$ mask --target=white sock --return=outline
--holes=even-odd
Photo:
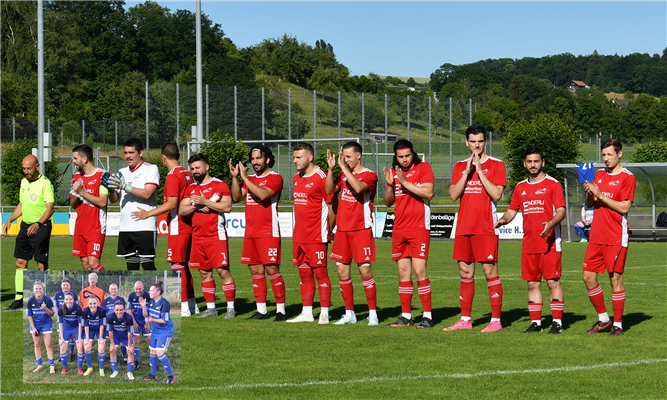
[[[531,320],[531,323],[534,323],[538,325],[539,326],[541,326],[541,320]]]
[[[423,318],[427,318],[432,320],[432,312],[424,312],[423,314]]]
[[[500,322],[500,318],[491,318],[491,321],[489,322]]]
[[[369,310],[369,314],[368,318],[377,318],[377,313],[376,309],[371,309],[373,310]]]
[[[346,315],[352,317],[356,316],[355,315],[355,314],[354,310],[346,310]]]
[[[407,319],[410,320],[412,319],[411,314],[412,313],[402,313],[402,317]]]
[[[560,319],[553,319],[553,322],[555,322],[559,324],[560,325],[562,325],[562,320]]]
[[[266,314],[267,312],[267,308],[266,303],[257,303],[257,311],[262,314]]]
[[[326,315],[328,318],[329,314],[329,307],[321,307],[321,311],[320,315]]]
[[[232,301],[228,301],[227,304],[227,309],[234,309],[234,303],[236,302]]]
[[[461,320],[467,321],[471,321],[471,317],[469,316],[463,316],[462,315]]]
[[[215,302],[207,302],[206,305],[207,303],[207,308],[213,310],[217,309],[216,308]]]
[[[285,314],[285,303],[277,303],[276,305],[277,309],[276,312],[279,313]]]
[[[622,329],[622,322],[616,322],[616,320],[613,324],[613,326],[617,327]]]
[[[190,306],[189,308],[189,302],[185,301],[187,302],[181,302],[181,310],[187,310],[191,308]]]
[[[311,306],[303,306],[302,313],[302,314],[307,316],[311,316],[314,314],[312,313],[313,307]]]
[[[610,319],[607,312],[602,313],[598,314],[599,318],[599,322],[600,321],[604,323],[608,322]]]

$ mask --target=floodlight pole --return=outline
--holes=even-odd
[[[44,130],[45,108],[44,83],[44,34],[43,30],[44,26],[44,18],[43,14],[44,6],[43,0],[37,0],[37,6],[38,26],[37,30],[38,36],[38,124],[37,122],[38,145],[37,149],[39,169],[39,173],[43,175],[45,172],[44,143]]]
[[[197,124],[196,133],[198,141],[203,141],[203,87],[202,64],[202,52],[201,29],[201,0],[197,0],[196,3],[196,76],[197,84],[196,82],[197,102]]]

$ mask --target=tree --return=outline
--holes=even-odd
[[[444,100],[450,97],[454,99],[465,98],[469,97],[468,91],[459,83],[449,83],[444,85],[442,89],[438,94],[438,99]]]
[[[667,162],[667,142],[649,142],[641,145],[636,148],[631,158],[631,162],[636,163],[641,163],[660,162],[664,163]]]
[[[538,115],[532,121],[518,120],[504,138],[503,143],[506,153],[506,160],[509,172],[508,187],[514,188],[519,181],[525,179],[526,173],[523,164],[526,149],[531,146],[536,146],[542,150],[546,161],[544,171],[548,174],[562,182],[563,178],[563,171],[556,168],[557,163],[575,163],[581,158],[581,146],[579,142],[579,131],[571,124],[567,123],[555,116]]]
[[[241,162],[246,163],[248,159],[248,147],[240,141],[238,142],[234,140],[233,136],[227,135],[223,135],[219,130],[210,134],[210,142],[202,145],[201,152],[209,157],[210,175],[223,181],[227,182],[231,185],[231,174],[229,170],[229,160],[231,159],[234,164]]]
[[[414,78],[410,77],[406,82],[406,85],[409,87],[415,87],[417,84]]]
[[[653,140],[657,137],[655,129],[655,122],[651,116],[650,109],[658,102],[653,97],[645,94],[639,94],[636,99],[630,102],[624,110],[621,120],[621,132],[623,141],[636,141],[642,143]]]
[[[20,184],[24,176],[22,172],[22,161],[24,157],[32,153],[32,149],[37,147],[37,139],[25,139],[23,140],[18,140],[10,144],[3,145],[2,158],[0,169],[2,172],[2,186],[3,200],[12,205],[18,205],[19,201]],[[45,176],[50,180],[54,187],[54,193],[58,193],[57,192],[62,175],[58,170],[58,161],[53,161],[45,163]]]

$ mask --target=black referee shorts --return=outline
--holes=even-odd
[[[121,231],[119,234],[117,256],[120,257],[136,256],[143,257],[156,257],[156,247],[157,233],[154,231],[139,231],[129,232]]]
[[[20,231],[16,238],[14,256],[16,259],[30,260],[34,257],[35,262],[43,263],[48,262],[48,256],[52,226],[51,222],[47,221],[42,225],[34,236],[28,236],[27,231],[30,225],[23,222],[21,222]]]

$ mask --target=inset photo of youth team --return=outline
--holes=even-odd
[[[315,153],[310,143],[300,143],[293,147],[293,161],[298,172],[293,178],[294,205],[293,262],[299,273],[302,308],[300,315],[288,316],[285,311],[285,283],[281,275],[281,235],[277,208],[284,186],[281,175],[272,170],[275,160],[270,147],[254,144],[247,155],[255,174],[249,174],[243,162],[229,161],[230,185],[211,175],[208,156],[200,153],[188,158],[189,170],[179,165],[180,151],[174,143],[163,146],[162,161],[169,172],[165,180],[164,203],[158,207],[155,196],[160,183],[158,167],[143,161],[144,150],[141,141],[132,138],[123,145],[127,167],[112,175],[94,166],[91,147],[84,145],[73,148],[73,162],[79,170],[72,181],[71,205],[78,210],[72,255],[80,257],[84,269],[103,271],[100,259],[106,233],[106,203],[120,201],[121,215],[117,255],[125,258],[127,270],[155,270],[157,215],[168,214],[169,235],[166,256],[174,271],[181,271],[181,316],[216,317],[216,273],[220,278],[226,303],[225,319],[235,318],[236,285],[229,266],[239,261],[230,258],[225,217],[234,202],[245,201],[245,233],[240,263],[249,266],[257,311],[246,319],[329,324],[332,282],[327,267],[328,259],[335,262],[345,313],[334,317],[333,325],[357,324],[351,263],[356,263],[368,306],[367,325],[379,325],[372,267],[376,254],[372,225],[378,174],[362,165],[362,146],[356,142],[345,143],[337,153],[328,150],[326,171],[314,163]],[[522,277],[527,283],[530,324],[526,332],[542,332],[542,279],[546,280],[550,292],[551,334],[563,333],[565,298],[561,285],[561,221],[565,218],[566,207],[561,183],[544,172],[545,158],[539,147],[528,147],[523,163],[528,177],[515,186],[509,208],[499,219],[496,206],[507,186],[505,162],[485,154],[487,134],[483,125],[472,125],[465,131],[470,157],[455,164],[448,197],[459,205],[452,259],[457,262],[460,274],[460,320],[442,331],[473,329],[471,318],[476,264],[480,264],[486,278],[492,318],[480,332],[490,333],[502,330],[503,285],[498,273],[498,228],[511,222],[520,210],[523,214]],[[606,140],[600,147],[606,168],[597,171],[594,181],[585,181],[586,205],[578,231],[591,227],[583,267],[583,280],[597,315],[595,325],[586,333],[610,332],[611,336],[623,335],[622,319],[625,299],[623,275],[628,243],[627,214],[634,199],[635,177],[621,165],[622,145],[617,139]],[[411,312],[415,278],[423,312],[417,328],[431,328],[435,325],[431,311],[431,286],[426,269],[430,244],[430,202],[433,196],[434,176],[431,166],[419,158],[410,141],[401,139],[395,143],[392,168],[382,170],[387,186],[382,197],[386,207],[394,207],[395,218],[392,236],[392,260],[396,262],[399,277],[398,296],[403,313],[386,327],[413,326],[416,322]],[[17,275],[17,298],[12,308],[22,307],[22,274],[32,256],[42,268],[48,268],[49,219],[53,210],[53,190],[42,184],[27,202],[37,209],[28,214],[24,197],[3,230],[23,212],[23,223],[16,241]],[[607,272],[612,288],[613,319],[609,316],[597,277]],[[28,155],[24,160],[25,187],[46,179],[35,170],[36,158]],[[138,303],[129,315],[137,317],[137,310],[162,328],[166,321],[163,313]],[[191,270],[198,270],[206,308],[201,312],[195,299]],[[276,315],[270,316],[266,308],[269,283],[276,303]],[[146,302],[155,305],[163,287],[152,285]],[[319,317],[315,318],[313,302],[316,287],[320,301]],[[128,341],[141,335],[135,331],[128,327]],[[113,314],[122,320],[124,312],[113,309]],[[47,321],[51,312],[45,310],[41,314]]]
[[[142,363],[143,380],[174,383],[180,372],[180,307],[178,290],[165,291],[166,284],[178,283],[178,278],[165,273],[122,272],[40,271],[24,273],[27,315],[24,319],[24,383],[49,382],[73,383],[134,381]],[[55,376],[44,375],[47,371]]]

